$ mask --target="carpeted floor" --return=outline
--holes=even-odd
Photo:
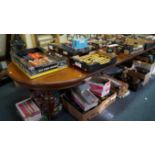
[[[153,78],[146,86],[136,92],[131,92],[131,94],[125,98],[123,99],[117,99],[117,101],[108,108],[100,115],[93,119],[95,121],[110,120],[119,121],[142,121],[142,120],[146,121],[150,121],[155,120],[155,78]],[[17,121],[21,120],[21,119],[17,112],[16,113],[15,103],[20,101],[28,97],[30,93],[27,89],[19,87],[15,87],[13,83],[11,82],[0,87],[0,120],[3,121]],[[76,120],[65,110],[62,110],[58,116],[54,118],[53,119],[53,120],[62,121],[72,121]]]

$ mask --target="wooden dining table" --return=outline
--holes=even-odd
[[[51,73],[48,74],[34,79],[29,79],[12,61],[8,66],[8,75],[17,83],[22,86],[34,91],[39,91],[44,93],[44,96],[46,99],[43,104],[44,104],[47,106],[48,112],[47,112],[49,117],[51,117],[51,115],[54,109],[54,98],[52,101],[51,97],[52,99],[51,91],[57,91],[69,88],[71,88],[78,85],[84,80],[92,76],[94,76],[104,72],[104,70],[109,68],[120,64],[130,60],[134,58],[139,55],[149,51],[153,49],[154,48],[149,48],[151,49],[137,51],[136,53],[130,55],[124,54],[123,53],[118,55],[116,63],[109,66],[103,68],[91,73],[85,72],[78,68],[71,66],[67,67],[62,70]]]

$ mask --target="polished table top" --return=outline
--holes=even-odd
[[[31,89],[46,89],[57,90],[69,88],[74,86],[78,84],[85,79],[99,72],[104,71],[107,67],[92,73],[88,73],[84,72],[77,68],[71,67],[66,68],[62,70],[51,73],[48,74],[34,79],[30,79],[19,69],[12,63],[11,62],[8,66],[8,73],[11,78],[21,85],[27,87]],[[140,51],[134,54],[129,56],[130,55],[120,54],[121,55],[117,56],[117,60],[116,64],[109,66],[109,67],[120,64],[131,59],[132,59],[138,55],[139,55],[150,50],[149,48],[148,50],[142,51]]]
[[[87,74],[86,74],[79,70],[71,67],[66,68],[62,70],[47,74],[37,78],[33,79],[29,79],[17,66],[12,63],[11,62],[8,66],[8,73],[10,77],[18,83],[26,87],[36,89],[40,89],[38,88],[45,89],[61,89],[68,88],[74,86],[79,83],[84,79],[86,78]]]

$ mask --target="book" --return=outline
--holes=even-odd
[[[99,99],[93,94],[88,90],[85,90],[81,93],[80,93],[74,89],[72,89],[71,94],[73,98],[73,99],[78,106],[84,111],[87,111],[98,105]]]
[[[17,103],[16,102],[16,106],[17,110],[24,121],[37,121],[41,119],[42,117],[41,112],[39,108],[34,102],[31,98],[27,98],[29,99],[26,99]]]
[[[92,92],[96,95],[100,97],[103,97],[109,94],[111,87],[111,82],[109,80],[105,80],[96,78],[97,79],[94,79],[90,81],[88,81],[88,83],[90,87],[91,92]]]

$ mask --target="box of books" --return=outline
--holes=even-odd
[[[13,63],[27,76],[31,79],[33,79],[41,76],[44,75],[60,70],[66,68],[68,64],[67,59],[63,57],[59,57],[53,54],[49,55],[45,54],[41,48],[33,48],[29,49],[26,49],[22,51],[11,52],[13,53],[11,55]]]
[[[98,105],[99,99],[89,90],[90,88],[88,84],[89,83],[84,83],[71,89],[70,93],[71,97],[75,102],[83,111],[87,111],[94,107]]]
[[[135,61],[137,60],[133,61],[133,65],[136,67],[140,67],[148,70],[149,72],[150,70],[151,75],[154,75],[155,73],[155,63],[149,63],[141,61]]]
[[[103,98],[100,98],[99,101],[98,105],[97,105],[94,107],[93,107],[87,111],[85,111],[76,103],[75,102],[70,95],[71,94],[67,94],[67,93],[62,96],[63,104],[64,108],[73,116],[78,120],[83,121],[91,120],[92,119],[103,112],[105,109],[113,103],[115,102],[117,94],[115,92],[111,92],[110,94]]]
[[[105,74],[99,77],[102,79],[109,80],[111,83],[111,89],[116,92],[117,92],[117,96],[121,98],[126,96],[129,95],[130,92],[128,88],[129,88],[128,84],[111,76]]]
[[[38,107],[31,98],[27,98],[29,99],[26,99],[20,102],[16,103],[16,106],[17,110],[24,121],[39,121],[42,117],[40,109]]]
[[[80,56],[78,55],[72,57],[71,61],[72,65],[73,65],[87,72],[93,72],[108,66],[115,64],[116,60],[116,56],[111,55],[113,54],[105,53],[105,51],[93,51],[88,54]]]
[[[96,96],[101,97],[103,97],[109,94],[111,87],[111,82],[109,80],[100,78],[93,78],[92,80],[88,81],[88,83],[90,87],[91,92],[93,92]]]
[[[81,48],[82,49],[77,49],[72,47],[72,44],[68,43],[64,43],[62,44],[50,44],[49,46],[49,50],[53,50],[61,55],[67,56],[70,57],[77,55],[81,55],[89,53],[91,50],[89,47]]]

